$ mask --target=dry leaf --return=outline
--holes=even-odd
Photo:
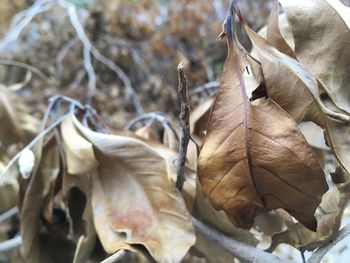
[[[293,58],[296,58],[295,55],[294,51],[289,45],[282,34],[279,27],[279,2],[275,1],[274,5],[271,11],[267,25],[267,27],[266,40],[274,46],[281,52],[288,55]]]
[[[93,175],[94,180],[92,196],[93,200],[103,200],[99,202],[94,202],[93,213],[95,226],[105,222],[97,222],[99,213],[106,213],[110,226],[115,232],[125,235],[125,244],[143,244],[157,261],[164,262],[179,262],[184,256],[195,241],[191,217],[186,208],[185,203],[181,195],[175,188],[168,178],[166,161],[163,157],[141,140],[131,137],[96,133],[82,126],[77,119],[73,118],[75,126],[94,146],[96,159],[100,162],[97,171]],[[107,253],[112,253],[119,249],[117,244],[110,244],[105,242],[103,234],[96,229],[102,244]]]
[[[299,223],[295,223],[289,222],[287,230],[272,236],[272,239],[270,247],[267,251],[272,251],[281,243],[286,243],[298,248],[305,250],[312,250],[325,244],[331,239],[334,234],[336,234],[340,227],[344,210],[349,202],[350,198],[350,184],[348,183],[329,190],[323,197],[321,202],[315,213],[316,218],[318,223],[316,232],[312,232]]]
[[[204,133],[206,129],[210,113],[210,109],[211,109],[213,103],[213,99],[208,99],[202,103],[191,112],[190,119],[190,124],[191,134],[198,135],[196,136],[202,137],[205,135]]]
[[[50,180],[52,174],[47,171],[57,172],[57,162],[52,161],[57,155],[57,145],[54,139],[50,139],[44,146],[42,150],[43,151],[42,158],[36,158],[40,162],[37,169],[33,173],[27,186],[26,187],[27,182],[22,182],[21,187],[21,191],[25,193],[22,201],[21,199],[20,216],[20,221],[21,225],[20,229],[22,241],[21,251],[22,255],[26,260],[26,262],[31,262],[35,263],[40,262],[55,262],[50,259],[48,250],[44,249],[44,244],[41,242],[39,234],[40,220],[41,213],[44,206],[44,201],[45,195],[47,195],[50,184]]]
[[[350,9],[344,5],[339,1],[329,0],[312,0],[308,1],[300,0],[280,0],[281,3],[286,13],[289,24],[294,38],[295,46],[295,53],[299,61],[305,65],[324,85],[328,93],[336,105],[340,108],[350,113],[350,76],[348,73],[348,66],[350,59],[350,34],[349,30],[350,22]]]
[[[255,216],[264,211],[270,209],[283,208],[310,229],[316,230],[316,220],[313,215],[319,203],[324,192],[328,189],[323,172],[317,161],[316,156],[298,129],[292,118],[269,98],[259,106],[253,106],[247,99],[242,73],[242,69],[245,65],[240,64],[243,60],[232,39],[230,15],[226,21],[226,30],[228,41],[229,53],[225,63],[224,70],[219,91],[214,103],[209,122],[206,139],[199,157],[198,174],[203,191],[213,204],[216,209],[223,209],[234,224],[239,227],[248,228],[252,226]]]
[[[326,130],[327,134],[327,140],[335,155],[340,165],[349,173],[350,169],[350,160],[347,156],[350,149],[350,141],[348,140],[350,132],[350,127],[343,121],[336,120],[338,114],[345,116],[331,101],[321,97],[319,86],[323,87],[314,76],[303,66],[299,62],[280,52],[246,25],[244,25],[246,31],[259,55],[262,65],[268,96],[281,106],[297,123],[304,121],[312,121],[318,124]]]
[[[66,201],[71,223],[72,235],[74,241],[77,245],[73,261],[75,263],[85,262],[89,259],[95,244],[96,238],[95,228],[93,223],[92,206],[91,196],[92,194],[91,186],[92,182],[91,175],[98,164],[97,160],[95,158],[92,144],[85,139],[79,134],[74,125],[72,119],[66,119],[61,126],[61,132],[63,140],[66,164],[67,166],[63,179],[63,184],[62,188]]]

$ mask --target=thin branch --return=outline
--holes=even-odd
[[[18,247],[22,244],[22,240],[20,236],[17,236],[13,238],[2,242],[0,244],[0,253],[2,253],[8,251],[9,251]]]
[[[117,260],[120,260],[126,253],[126,251],[124,250],[120,250],[118,251],[104,260],[99,263],[114,263],[119,261]]]
[[[76,45],[79,41],[79,39],[77,38],[72,38],[64,45],[58,53],[56,59],[56,77],[60,78],[62,74],[63,70],[63,66],[62,62],[65,57],[71,48]]]
[[[47,82],[51,82],[51,80],[47,77],[46,77],[44,73],[37,68],[31,65],[24,63],[16,61],[10,60],[0,60],[0,65],[16,66],[22,68],[23,68],[37,75],[41,78],[45,80]]]
[[[296,263],[291,261],[280,258],[272,254],[259,249],[240,242],[235,240],[208,226],[204,224],[195,218],[192,218],[192,220],[196,230],[197,231],[206,237],[210,240],[220,245],[229,252],[233,255],[242,259],[257,263],[267,263],[265,262],[274,263]]]
[[[95,58],[103,64],[105,65],[112,70],[123,83],[126,90],[126,94],[128,99],[131,99],[135,107],[137,113],[140,114],[144,113],[143,107],[142,107],[141,103],[140,98],[133,88],[130,80],[123,70],[118,66],[111,60],[103,55],[93,46],[92,49],[92,53]]]
[[[129,130],[133,128],[136,124],[140,122],[151,121],[155,120],[159,122],[163,127],[164,128],[168,128],[173,132],[176,137],[177,135],[177,134],[169,118],[165,113],[161,112],[152,112],[148,113],[145,113],[133,119],[124,126],[124,129]]]
[[[2,171],[0,175],[0,183],[1,183],[4,177],[12,166],[18,160],[22,153],[24,149],[29,149],[35,145],[39,140],[50,132],[57,126],[65,120],[71,116],[69,113],[64,115],[54,122],[54,123],[44,130],[37,136],[24,148],[14,156],[11,160]]]
[[[6,47],[11,43],[17,39],[23,30],[32,20],[35,16],[50,9],[54,4],[54,0],[38,0],[29,8],[15,15],[11,23],[10,29],[9,30],[6,34],[4,38],[0,42],[0,52],[3,52]]]
[[[18,208],[16,207],[14,207],[12,208],[0,215],[0,223],[1,223],[9,219],[13,216],[18,213]]]
[[[187,150],[188,144],[191,136],[190,133],[190,127],[189,123],[190,113],[190,109],[188,93],[187,80],[184,71],[183,63],[178,64],[178,79],[179,83],[178,88],[181,106],[180,120],[181,128],[181,136],[179,148],[179,158],[177,166],[177,177],[176,186],[181,192],[183,187],[185,179],[185,166]]]
[[[57,1],[61,6],[67,10],[70,21],[77,34],[78,38],[79,38],[83,45],[83,50],[84,66],[87,72],[88,76],[88,90],[89,88],[88,96],[90,99],[95,95],[96,91],[96,75],[94,69],[92,65],[91,53],[93,45],[92,45],[90,41],[86,35],[82,25],[79,20],[78,17],[77,13],[76,6],[64,0]]]
[[[349,236],[350,234],[350,224],[348,224],[339,231],[333,238],[329,243],[317,249],[307,261],[307,263],[319,263],[329,250],[345,238]]]
[[[195,94],[200,93],[204,91],[207,93],[209,92],[207,91],[216,91],[219,86],[219,82],[217,81],[212,81],[207,83],[206,83],[190,91],[190,94],[191,96]]]

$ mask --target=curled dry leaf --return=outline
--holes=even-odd
[[[0,118],[1,122],[0,133],[0,143],[6,147],[14,143],[22,142],[27,143],[37,134],[39,125],[39,121],[30,115],[29,111],[26,106],[23,100],[15,93],[11,91],[4,86],[0,84]]]
[[[82,126],[74,116],[73,119],[75,126],[86,139],[93,144],[95,156],[99,164],[93,175],[93,184],[92,191],[94,223],[103,246],[108,253],[112,253],[119,249],[118,243],[111,244],[106,242],[104,235],[98,228],[99,223],[104,225],[107,221],[99,222],[99,216],[102,212],[106,215],[110,228],[122,237],[126,244],[143,244],[158,262],[179,262],[195,242],[194,232],[190,215],[187,210],[185,203],[181,195],[175,188],[168,178],[166,161],[163,157],[141,140],[127,136],[102,134],[94,132]]]
[[[318,97],[318,84],[313,75],[300,65],[297,61],[282,53],[272,46],[263,38],[252,30],[244,23],[244,27],[259,57],[264,75],[268,97],[272,98],[282,108],[298,123],[305,121],[311,121],[320,124],[320,113],[318,104],[314,97]]]
[[[327,0],[313,0],[309,1],[299,0],[280,0],[281,3],[286,13],[287,17],[294,39],[296,56],[324,85],[328,93],[338,107],[350,113],[350,76],[348,73],[348,66],[350,59],[350,34],[349,30],[350,24],[350,9],[344,5],[339,1]]]
[[[280,29],[279,22],[279,2],[275,1],[274,5],[271,11],[267,24],[267,28],[266,37],[267,41],[277,48],[277,49],[283,53],[288,55],[293,58],[296,58],[294,51],[287,42]]]
[[[41,225],[41,215],[44,205],[45,196],[48,194],[50,185],[50,178],[54,178],[57,174],[58,170],[57,164],[58,150],[57,145],[55,140],[51,138],[44,144],[42,157],[38,166],[34,171],[28,182],[22,182],[20,191],[24,192],[23,199],[19,201],[21,202],[20,213],[20,230],[22,241],[21,251],[23,258],[25,258],[27,262],[55,262],[50,256],[52,250],[46,249],[41,237],[39,233],[39,229]]]
[[[91,197],[91,187],[92,182],[91,175],[93,170],[97,167],[98,163],[94,155],[92,144],[79,134],[74,125],[72,119],[69,118],[62,123],[61,127],[61,131],[64,147],[66,168],[66,172],[64,173],[62,189],[65,196],[66,204],[68,208],[70,219],[73,239],[77,246],[73,261],[75,263],[86,262],[89,258],[95,244],[96,238],[95,228],[93,223]]]
[[[320,204],[316,211],[315,216],[317,220],[317,232],[312,232],[299,223],[292,223],[291,220],[286,220],[291,222],[287,223],[288,229],[280,233],[273,235],[270,247],[269,247],[268,251],[273,251],[280,243],[286,243],[303,250],[312,250],[325,244],[331,239],[334,234],[336,234],[340,227],[344,210],[349,202],[350,198],[350,184],[346,183],[330,190],[324,195]]]
[[[323,172],[317,161],[315,154],[302,135],[293,119],[274,102],[268,99],[260,105],[254,107],[247,99],[242,73],[243,68],[241,55],[238,51],[232,38],[231,24],[232,16],[228,16],[226,23],[226,30],[229,53],[225,63],[220,87],[212,109],[205,141],[199,157],[198,175],[204,193],[210,200],[216,209],[223,209],[234,224],[239,227],[248,228],[252,226],[255,216],[264,211],[270,209],[283,208],[310,229],[316,230],[316,220],[313,214],[320,202],[323,194],[328,189]]]
[[[259,35],[253,31],[245,24],[243,25],[252,42],[255,49],[260,59],[266,83],[267,95],[272,99],[280,106],[298,123],[305,121],[313,121],[325,129],[329,145],[333,150],[336,157],[341,167],[349,173],[350,169],[350,160],[347,155],[350,150],[350,142],[349,140],[350,128],[347,123],[336,119],[341,111],[337,111],[337,108],[332,101],[321,98],[320,93],[323,86],[313,75],[313,74],[296,60],[280,52]]]

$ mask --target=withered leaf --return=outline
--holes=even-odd
[[[280,233],[273,235],[270,247],[269,247],[268,251],[272,251],[281,243],[286,243],[298,248],[303,249],[312,250],[325,244],[331,239],[334,234],[336,234],[340,227],[344,210],[349,202],[350,198],[350,183],[345,183],[347,184],[340,185],[331,189],[325,193],[319,206],[316,211],[315,216],[318,223],[316,232],[312,232],[299,223],[293,223],[289,222],[287,225],[288,229]]]
[[[320,124],[320,109],[315,97],[318,97],[318,83],[314,77],[294,59],[280,52],[272,46],[263,38],[252,30],[244,23],[244,27],[259,57],[262,66],[268,97],[272,98],[281,107],[298,123],[305,121],[311,121]]]
[[[277,48],[277,49],[283,53],[288,55],[293,58],[295,58],[295,54],[294,51],[289,45],[282,34],[280,30],[279,23],[279,2],[275,1],[274,5],[271,11],[267,25],[267,30],[266,37],[267,41]]]
[[[329,145],[333,150],[336,157],[343,169],[350,172],[350,161],[348,154],[350,147],[349,137],[350,131],[350,127],[343,121],[337,120],[339,114],[345,116],[330,100],[321,99],[320,92],[324,86],[314,77],[312,73],[296,60],[280,52],[246,25],[244,25],[246,31],[251,40],[260,59],[264,74],[268,96],[281,106],[297,123],[304,121],[313,121],[325,129],[327,134]]]
[[[94,247],[96,239],[96,234],[92,214],[91,194],[92,182],[91,175],[93,170],[97,167],[98,163],[94,155],[92,144],[79,134],[74,125],[72,119],[69,118],[62,123],[61,128],[61,132],[63,140],[65,156],[66,170],[63,177],[63,183],[62,188],[71,220],[72,237],[77,246],[74,256],[73,263],[82,263],[88,260]]]
[[[262,105],[254,106],[247,99],[242,73],[242,68],[246,65],[241,65],[242,59],[233,41],[229,16],[226,22],[227,39],[229,52],[224,67],[220,88],[214,103],[208,126],[207,135],[199,157],[198,174],[203,191],[213,204],[216,209],[223,209],[234,224],[239,227],[250,228],[256,215],[267,209],[283,208],[305,225],[312,230],[316,230],[316,221],[313,214],[319,203],[323,194],[328,188],[324,178],[324,174],[312,150],[298,129],[293,119],[274,102],[268,98]]]
[[[348,73],[348,67],[350,59],[350,34],[349,30],[350,24],[350,9],[344,5],[339,1],[325,0],[314,0],[310,1],[296,0],[280,0],[281,3],[286,13],[289,24],[294,38],[295,46],[295,53],[298,59],[323,83],[328,93],[338,107],[350,113],[350,76]]]
[[[52,139],[44,144],[42,157],[37,168],[30,178],[29,183],[25,182],[21,182],[21,192],[24,192],[23,199],[19,201],[22,204],[20,208],[20,216],[22,244],[21,249],[22,256],[26,259],[26,262],[53,262],[49,256],[50,251],[44,250],[44,244],[40,241],[39,230],[41,223],[40,219],[42,210],[44,205],[44,198],[48,191],[51,174],[47,172],[57,173],[57,162],[51,160],[57,156],[58,149],[55,140]]]
[[[92,192],[94,221],[95,225],[106,223],[97,221],[100,213],[105,213],[110,226],[116,232],[124,235],[126,244],[143,244],[158,262],[179,262],[194,243],[195,239],[191,218],[181,195],[168,178],[166,160],[159,154],[140,139],[118,135],[110,135],[93,132],[81,125],[77,119],[73,117],[74,125],[84,137],[94,145],[94,152],[99,165],[93,175],[94,181]],[[97,229],[102,245],[107,252],[112,253],[119,247],[111,247],[105,242],[103,234]],[[97,200],[102,200],[101,204]]]

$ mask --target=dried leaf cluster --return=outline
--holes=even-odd
[[[17,205],[19,221],[4,225],[5,231],[16,229],[21,237],[21,248],[10,255],[15,262],[100,262],[112,254],[127,251],[120,260],[127,262],[233,262],[281,260],[270,254],[283,242],[303,251],[320,249],[337,235],[350,197],[349,125],[350,117],[348,62],[350,58],[350,9],[336,0],[278,0],[273,6],[265,28],[258,33],[250,28],[236,0],[231,2],[220,38],[227,43],[227,55],[216,96],[199,105],[188,117],[186,96],[181,97],[180,126],[164,113],[153,112],[140,115],[126,125],[126,129],[108,129],[92,107],[63,96],[52,97],[40,124],[17,93],[21,83],[11,87],[0,86],[0,141],[2,146],[0,187],[1,213]],[[108,34],[114,37],[124,37],[127,25],[134,23],[126,37],[138,41],[150,38],[150,44],[146,49],[154,58],[145,57],[145,61],[155,59],[165,53],[170,42],[162,41],[168,35],[179,36],[181,40],[189,40],[206,17],[204,13],[196,12],[196,5],[184,0],[169,15],[164,32],[157,34],[156,23],[158,8],[154,1],[141,1],[137,7],[127,1],[109,2],[110,10],[135,14],[124,20],[107,14],[109,23]],[[271,242],[261,257],[237,252],[223,241],[230,237],[244,250],[256,251],[261,235],[270,236]],[[187,56],[190,48],[198,46],[204,39],[193,39],[193,44],[169,54],[171,62]],[[311,122],[317,125],[322,141],[311,142],[305,132]],[[196,219],[221,233],[217,239],[202,231]],[[185,175],[183,188],[175,186],[179,164]],[[202,71],[191,65],[189,79],[205,78]],[[183,68],[179,78],[182,95],[188,93]],[[242,31],[251,42],[252,51],[248,52],[241,37]],[[194,52],[201,66],[206,65],[206,54]],[[325,155],[335,159],[329,170],[325,164]],[[218,29],[206,28],[200,31],[207,36]],[[212,11],[212,4],[203,4],[203,10]],[[187,145],[187,156],[182,154],[185,140]],[[24,147],[15,157],[14,151]],[[191,24],[185,23],[190,15]],[[143,12],[147,17],[138,17]],[[183,134],[190,129],[191,134]]]

